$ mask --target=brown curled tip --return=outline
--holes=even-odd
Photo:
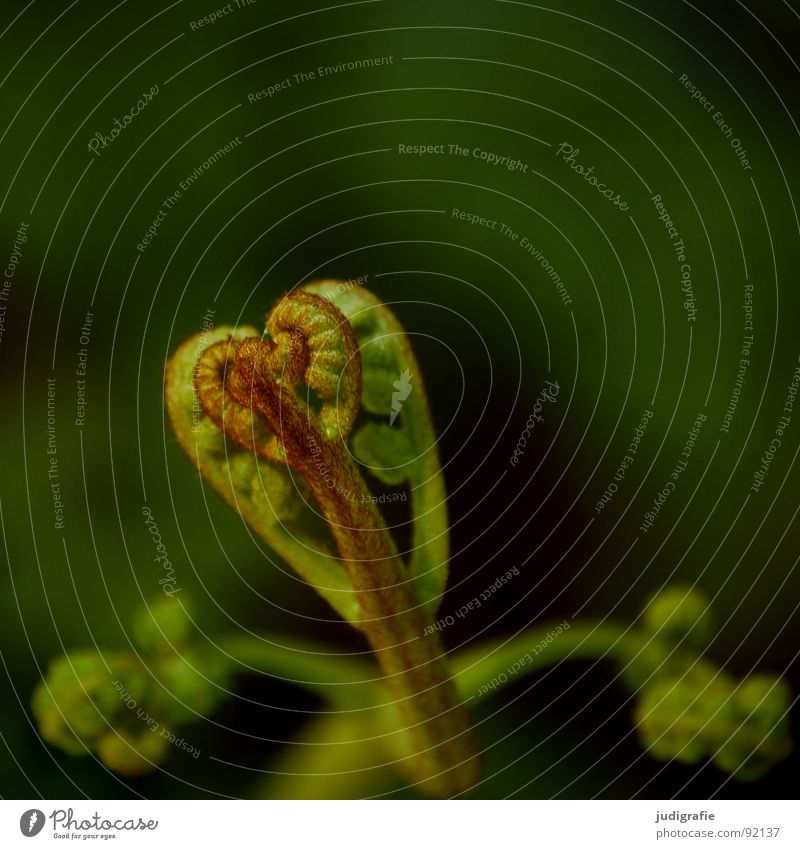
[[[223,341],[209,346],[199,357],[194,371],[193,380],[199,401],[206,415],[234,442],[242,447],[268,459],[275,459],[277,442],[265,419],[253,410],[252,405],[242,402],[246,394],[246,380],[237,366],[236,355],[241,342]],[[251,337],[254,341],[259,342],[258,337]]]
[[[361,401],[361,361],[357,338],[348,321],[328,299],[300,290],[289,294],[279,301],[267,319],[268,338],[249,337],[237,342],[220,342],[208,347],[197,360],[193,380],[204,413],[235,443],[265,458],[285,461],[284,442],[299,440],[300,434],[286,433],[287,425],[305,420],[304,432],[310,427],[324,439],[347,438],[354,423]],[[302,401],[301,394],[292,391],[301,382],[323,402],[318,411]],[[274,431],[268,424],[277,422]]]
[[[345,439],[349,434],[361,404],[362,368],[358,340],[348,320],[329,300],[303,290],[298,290],[287,295],[277,303],[267,320],[267,331],[276,344],[274,359],[275,376],[284,386],[296,385],[301,375],[306,386],[323,401],[319,414],[319,427],[326,438],[340,437]],[[277,369],[283,370],[279,377]]]

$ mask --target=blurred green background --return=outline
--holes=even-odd
[[[749,491],[798,363],[797,66],[800,18],[786,3],[551,3],[382,0],[334,5],[258,0],[197,29],[190,24],[216,11],[210,3],[4,3],[2,14],[3,111],[0,260],[11,258],[19,225],[29,226],[7,297],[0,357],[2,388],[2,678],[0,794],[6,797],[167,797],[245,795],[316,702],[293,687],[253,678],[240,681],[242,697],[190,732],[206,755],[195,761],[176,752],[161,771],[139,780],[119,780],[93,760],[68,757],[40,742],[30,716],[29,696],[50,659],[72,646],[125,647],[131,611],[159,592],[159,572],[140,508],[150,506],[171,556],[180,588],[195,599],[209,634],[239,628],[306,634],[355,652],[365,648],[356,635],[252,536],[239,517],[201,486],[164,423],[162,373],[168,353],[214,309],[216,323],[256,322],[283,291],[314,277],[369,277],[368,286],[392,305],[412,336],[431,395],[451,499],[454,556],[443,614],[456,610],[514,565],[521,577],[444,634],[449,647],[576,615],[632,621],[651,594],[669,582],[696,584],[711,594],[721,627],[709,653],[740,676],[756,668],[786,674],[797,690],[798,409],[759,493]],[[755,785],[739,785],[711,767],[665,766],[644,755],[631,732],[629,699],[605,663],[576,662],[514,686],[485,707],[480,738],[490,748],[481,796],[782,797],[792,792],[796,755]],[[676,463],[699,412],[707,416],[686,469],[651,530],[639,526]],[[747,283],[753,284],[753,351],[729,433],[719,430],[737,380]],[[650,198],[659,193],[686,247],[697,314],[689,323],[671,239]],[[56,378],[55,435],[65,527],[56,529],[48,473],[47,378]],[[508,461],[546,378],[562,387],[515,469]],[[607,508],[594,511],[647,408],[654,413],[634,464]],[[242,141],[183,192],[144,251],[137,248],[165,201],[203,162],[236,137]],[[615,207],[557,155],[562,142],[630,205]],[[157,85],[153,100],[97,156],[86,147]],[[541,263],[521,246],[523,236],[540,251],[570,294],[567,306]],[[79,355],[86,348],[85,424],[76,427]],[[519,238],[457,219],[455,209],[506,224]],[[747,171],[713,116],[718,110],[748,153]],[[478,148],[524,164],[513,172],[472,155]],[[345,69],[300,83],[294,75],[341,62]],[[679,80],[684,74],[715,106],[708,112]],[[399,145],[444,145],[444,153],[404,154]],[[347,70],[346,63],[379,57],[384,64]],[[254,94],[287,79],[290,85],[258,100]],[[93,314],[89,344],[80,341],[87,311]]]

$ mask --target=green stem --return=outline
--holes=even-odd
[[[255,672],[272,676],[304,688],[332,704],[378,706],[386,702],[383,678],[371,661],[329,652],[327,647],[309,640],[279,635],[235,634],[217,638],[215,646],[226,658],[232,672]],[[568,660],[608,659],[622,665],[632,662],[650,640],[634,629],[620,625],[581,621],[573,624],[523,666],[518,674],[525,675]],[[518,660],[547,639],[558,625],[547,624],[505,640],[496,640],[463,650],[446,658],[450,672],[461,698],[476,696],[483,685],[504,672]]]
[[[405,401],[401,417],[394,427],[406,434],[410,443],[412,460],[407,469],[411,493],[412,543],[409,555],[408,572],[425,607],[435,616],[446,585],[449,561],[449,524],[446,489],[437,450],[437,439],[420,367],[402,325],[389,308],[365,288],[348,286],[334,280],[323,280],[307,285],[305,289],[329,299],[348,319],[356,332],[365,364],[365,381],[373,371],[381,377],[378,406],[371,409],[374,414],[389,397],[386,391],[404,369],[412,375],[413,389]],[[370,394],[368,385],[364,393]]]
[[[571,623],[568,629],[552,637],[559,625],[547,624],[505,640],[496,640],[463,650],[450,658],[450,668],[458,691],[463,698],[484,696],[520,677],[567,660],[610,659],[623,667],[632,661],[648,643],[648,639],[629,627],[613,624],[583,621]],[[506,680],[500,680],[494,688],[485,691],[486,685],[504,675]],[[522,665],[512,674],[508,671],[521,661]]]
[[[343,707],[370,707],[381,702],[381,675],[371,662],[330,652],[324,647],[309,641],[283,635],[260,635],[236,634],[217,639],[214,652],[222,654],[229,669],[234,673],[251,672],[269,675],[313,693],[332,705]]]
[[[266,635],[236,634],[217,638],[213,652],[215,658],[221,653],[230,672],[265,674],[296,685],[319,696],[332,710],[321,712],[310,721],[271,769],[270,777],[257,788],[256,795],[265,798],[352,798],[368,796],[392,787],[391,767],[410,772],[421,788],[443,794],[457,792],[452,775],[465,761],[463,741],[459,741],[455,765],[443,756],[444,742],[452,738],[452,728],[433,727],[431,699],[442,682],[423,669],[396,675],[395,687],[392,678],[384,678],[372,662],[331,653],[327,648],[308,640]],[[417,728],[408,728],[409,719],[397,699],[413,704]],[[415,688],[421,687],[420,680],[426,681],[427,695],[421,699]],[[445,668],[439,669],[442,679],[451,687]],[[437,709],[447,711],[447,704],[437,703]],[[389,624],[388,631],[397,633]]]
[[[372,662],[332,654],[319,644],[295,638],[276,637],[274,643],[267,636],[235,635],[218,640],[219,647],[230,659],[231,663],[286,680],[317,694],[338,711],[321,714],[304,729],[256,792],[263,798],[354,798],[374,794],[377,780],[389,787],[387,767],[400,759],[414,756],[398,727],[406,717],[398,717],[386,686],[392,681],[382,679]],[[521,677],[568,660],[608,659],[623,667],[636,658],[651,638],[623,625],[579,621],[546,642],[559,627],[557,623],[547,624],[505,640],[498,640],[459,652],[446,660],[457,694],[456,699],[480,698]],[[418,678],[417,672],[398,675],[408,700],[408,689]],[[530,657],[513,676],[507,671],[523,657]],[[440,760],[426,766],[430,775],[443,768]],[[389,624],[388,631],[397,637],[397,627]],[[486,685],[493,681],[497,683],[489,690]]]
[[[379,512],[370,501],[368,488],[340,443],[326,440],[301,413],[293,408],[293,396],[281,388],[280,419],[284,427],[283,446],[288,459],[306,478],[330,526],[362,613],[360,625],[375,654],[412,747],[403,762],[412,778],[433,795],[450,796],[468,789],[476,780],[475,748],[465,711],[461,705],[443,659],[444,652],[437,635],[428,629],[432,615],[421,605]],[[339,485],[332,490],[318,469],[330,469]],[[319,452],[311,461],[305,446],[313,441]],[[265,415],[276,420],[273,403],[264,406]]]

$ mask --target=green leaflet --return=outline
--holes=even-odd
[[[409,560],[409,571],[414,580],[417,596],[431,615],[436,613],[446,584],[449,561],[449,530],[444,479],[439,461],[435,433],[420,368],[403,328],[390,309],[365,288],[325,279],[306,285],[305,289],[332,301],[349,320],[358,337],[362,357],[364,387],[361,405],[366,412],[385,417],[382,423],[369,423],[354,435],[352,442],[356,456],[379,479],[390,484],[408,481],[413,522],[412,551]],[[395,421],[389,426],[389,418],[393,411],[393,395],[397,392],[402,397]],[[397,383],[403,380],[404,371],[407,376],[405,383],[408,392],[398,391]]]
[[[130,652],[104,652],[94,649],[72,651],[51,663],[46,676],[37,686],[33,694],[32,709],[43,739],[73,755],[95,754],[108,766],[124,775],[139,775],[151,770],[166,758],[170,750],[169,739],[179,727],[211,714],[226,695],[230,676],[228,666],[211,656],[187,646],[177,653],[163,646],[155,654],[134,655]]]
[[[166,402],[171,422],[181,447],[199,470],[201,475],[227,503],[242,515],[255,532],[307,582],[345,619],[359,627],[360,610],[353,591],[338,560],[326,553],[327,545],[313,504],[310,505],[304,482],[285,467],[262,459],[227,439],[211,420],[206,417],[196,399],[192,378],[197,359],[205,348],[218,342],[262,335],[254,327],[219,327],[193,335],[181,345],[170,360],[165,377]]]
[[[413,466],[415,459],[413,449],[407,435],[403,430],[374,422],[369,422],[356,432],[352,439],[352,449],[355,456],[367,469],[371,474],[387,485],[401,485],[413,475]]]

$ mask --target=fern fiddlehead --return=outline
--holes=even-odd
[[[381,673],[367,661],[328,657],[325,648],[285,637],[273,640],[252,635],[224,635],[209,646],[194,638],[182,602],[164,598],[140,613],[132,629],[136,651],[74,651],[56,661],[34,694],[33,708],[44,738],[71,753],[93,752],[117,772],[137,776],[165,759],[181,727],[213,711],[225,695],[223,683],[240,668],[293,680],[344,712],[324,714],[309,733],[331,741],[360,776],[395,762],[418,788],[442,797],[466,791],[477,779],[477,758],[463,703],[489,696],[511,679],[571,658],[610,658],[632,695],[634,723],[641,743],[657,759],[694,763],[705,756],[740,779],[756,779],[791,750],[788,723],[791,694],[782,678],[757,673],[738,682],[704,654],[714,630],[705,597],[695,590],[667,589],[650,601],[638,626],[581,620],[548,630],[546,625],[505,640],[479,644],[446,659],[433,624],[447,577],[449,554],[446,497],[426,395],[415,355],[395,315],[371,293],[333,281],[318,281],[281,298],[267,319],[266,329],[221,327],[190,337],[174,352],[165,374],[165,402],[176,438],[201,475],[298,574],[369,640]],[[405,486],[411,495],[412,551],[399,552],[363,476],[370,475],[386,486]],[[362,725],[370,743],[352,741]],[[276,792],[299,792],[292,783]]]
[[[268,318],[265,336],[249,335],[214,342],[201,353],[193,373],[193,386],[208,420],[236,445],[264,460],[286,465],[304,479],[336,542],[339,560],[331,566],[343,572],[357,610],[352,620],[369,640],[410,740],[407,766],[414,780],[438,795],[450,795],[468,788],[475,778],[474,747],[466,718],[444,664],[443,651],[437,635],[429,631],[433,606],[417,593],[419,587],[400,555],[346,442],[362,404],[362,382],[378,395],[374,370],[367,369],[368,379],[362,381],[362,345],[351,323],[332,301],[310,288],[291,293],[280,300]],[[374,399],[366,401],[367,410],[384,409]],[[373,448],[382,433],[366,432]],[[180,412],[174,429],[181,436]],[[263,534],[269,543],[275,533]],[[260,533],[260,523],[250,521]]]

